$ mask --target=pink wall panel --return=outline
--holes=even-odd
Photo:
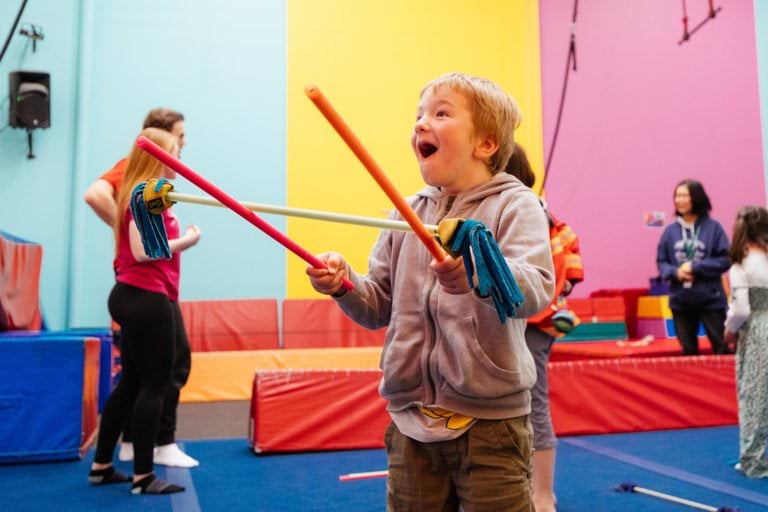
[[[662,229],[645,226],[644,212],[665,211],[667,223],[673,220],[672,194],[675,183],[687,177],[701,180],[714,204],[713,216],[730,232],[737,207],[748,203],[765,204],[765,190],[753,2],[720,0],[723,10],[680,46],[682,3],[665,0],[589,0],[580,2],[576,30],[577,71],[570,76],[563,119],[546,188],[546,196],[553,212],[571,225],[581,239],[587,280],[576,288],[575,296],[583,296],[596,289],[647,286],[649,277],[656,275],[655,251]],[[573,1],[540,0],[544,143],[546,153],[550,151],[563,81]],[[707,0],[687,0],[691,28],[707,14]]]

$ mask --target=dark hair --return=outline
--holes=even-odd
[[[182,113],[166,108],[157,108],[150,111],[147,115],[144,121],[143,128],[158,128],[170,132],[176,123],[185,119]]]
[[[703,186],[698,180],[686,179],[676,185],[673,192],[673,198],[678,188],[685,185],[690,193],[692,213],[699,217],[708,216],[712,208],[710,200],[705,191]]]
[[[513,152],[504,170],[508,174],[514,176],[518,179],[525,185],[532,189],[535,182],[535,175],[532,169],[524,149],[515,141]]]
[[[741,263],[747,253],[747,244],[751,243],[760,246],[764,250],[768,249],[768,210],[759,206],[744,206],[738,211],[733,231],[733,240],[729,252],[729,257],[733,263]]]

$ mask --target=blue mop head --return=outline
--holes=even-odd
[[[460,224],[451,239],[451,249],[454,253],[462,255],[470,286],[474,288],[474,275],[477,271],[477,290],[482,297],[492,296],[501,323],[505,323],[507,317],[516,317],[516,312],[523,304],[524,298],[491,232],[480,222],[470,219],[465,219]]]
[[[130,206],[131,211],[140,234],[143,246],[146,253],[150,258],[155,259],[161,258],[170,259],[171,254],[163,221],[162,214],[151,214],[148,209],[144,199],[144,191],[147,183],[140,183],[133,190],[131,195]],[[155,192],[159,192],[163,185],[168,180],[162,179],[155,184]]]

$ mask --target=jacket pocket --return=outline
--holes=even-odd
[[[419,387],[422,381],[421,353],[424,342],[422,330],[414,331],[415,327],[403,329],[404,317],[414,316],[408,324],[414,323],[418,325],[419,320],[414,313],[400,314],[393,312],[390,324],[391,333],[382,351],[381,366],[384,374],[381,392],[384,397],[390,398],[395,394],[413,390]]]
[[[494,399],[516,393],[531,386],[535,378],[532,374],[523,383],[521,377],[527,374],[520,371],[521,359],[513,349],[508,332],[502,329],[493,332],[500,338],[494,340],[497,350],[494,356],[500,359],[507,368],[503,368],[488,355],[481,345],[472,318],[464,317],[452,324],[450,329],[441,334],[445,337],[439,340],[437,357],[442,389],[447,388],[467,397],[486,399]],[[529,365],[533,371],[532,359]]]

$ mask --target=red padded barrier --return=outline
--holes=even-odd
[[[551,410],[555,430],[558,435],[596,434],[733,425],[738,424],[735,382],[734,356],[707,356],[639,358],[635,359],[600,359],[550,363],[548,369]]]
[[[304,348],[344,347],[383,346],[386,329],[369,330],[359,325],[346,316],[332,299],[284,299],[283,304],[282,314],[283,330],[283,348],[289,349]]]
[[[378,385],[382,374],[380,370],[279,370],[275,371],[257,371],[254,378],[249,433],[249,439],[254,452],[272,452],[382,448],[385,430],[390,421],[385,402],[378,393]]]
[[[192,352],[227,351],[269,349],[279,349],[279,340],[277,310],[277,299],[259,299],[216,300],[196,301],[181,301],[180,306]]]
[[[657,338],[647,344],[641,341],[603,341],[572,343],[563,343],[555,342],[550,353],[550,362],[555,362],[588,359],[659,357],[682,356],[682,350],[678,338]],[[699,337],[699,348],[701,356],[714,353],[707,337]]]
[[[15,238],[0,232],[0,331],[11,330],[40,330],[42,323],[42,318],[39,306],[39,285],[43,252],[42,246]]]
[[[734,356],[709,355],[690,357],[654,357],[553,362],[548,365],[551,409],[556,434],[560,436],[658,430],[733,425],[738,424],[734,368]],[[249,437],[254,452],[272,452],[379,448],[383,446],[383,434],[390,421],[385,402],[378,393],[381,370],[294,370],[257,370],[253,384]]]

